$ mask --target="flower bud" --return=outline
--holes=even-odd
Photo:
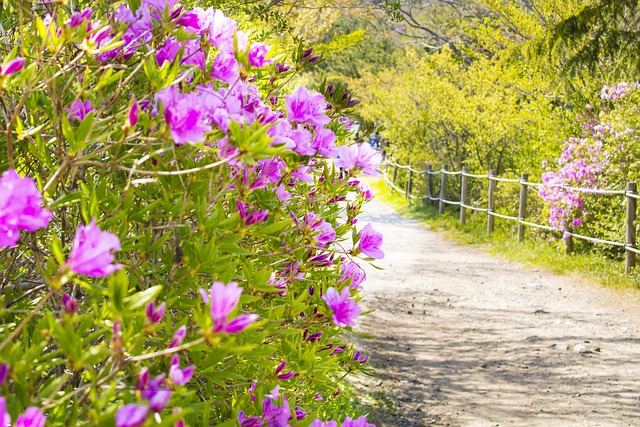
[[[63,308],[66,313],[71,314],[77,313],[78,307],[77,301],[67,294],[65,293],[62,298]]]

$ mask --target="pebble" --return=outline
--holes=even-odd
[[[581,344],[576,344],[573,349],[573,352],[582,354],[583,353],[588,353],[589,351],[587,347],[585,345]]]

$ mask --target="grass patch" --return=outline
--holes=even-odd
[[[515,223],[496,218],[495,223],[495,230],[491,235],[486,232],[486,214],[468,212],[466,225],[460,224],[458,209],[449,206],[442,216],[438,216],[438,208],[433,206],[424,206],[420,200],[407,201],[404,195],[391,190],[382,179],[368,183],[376,190],[375,194],[378,199],[393,206],[399,214],[419,221],[435,231],[441,232],[450,239],[462,244],[478,246],[492,254],[499,256],[507,260],[561,274],[575,276],[579,279],[609,287],[623,289],[638,289],[640,285],[640,265],[626,275],[624,260],[611,259],[595,252],[584,251],[568,255],[564,254],[564,246],[561,241],[545,240],[545,236],[527,227],[526,236],[523,242],[518,242]]]

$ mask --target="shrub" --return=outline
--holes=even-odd
[[[363,369],[366,359],[343,336],[360,312],[358,290],[363,274],[356,260],[379,255],[380,236],[368,227],[362,249],[355,219],[371,193],[354,178],[359,171],[375,169],[380,156],[356,149],[359,157],[339,170],[331,161],[347,133],[344,106],[330,106],[321,94],[299,87],[286,95],[286,81],[319,58],[300,45],[288,55],[270,48],[219,10],[182,7],[174,0],[93,1],[90,8],[73,10],[64,2],[30,2],[11,0],[0,9],[5,55],[0,73],[3,125],[0,137],[0,283],[4,307],[0,314],[0,420],[15,419],[17,425],[228,425],[259,426],[309,425],[313,419],[361,415],[331,413],[327,404],[340,393],[339,379]],[[367,426],[365,418],[345,418],[343,426]]]

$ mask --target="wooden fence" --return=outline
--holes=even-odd
[[[523,173],[519,179],[498,177],[493,170],[486,174],[470,174],[465,166],[459,171],[450,171],[446,165],[439,170],[433,170],[431,166],[418,170],[409,165],[402,165],[387,158],[384,162],[386,167],[383,176],[386,183],[393,189],[404,194],[409,199],[419,199],[437,204],[439,215],[443,213],[447,205],[459,206],[459,219],[461,223],[465,224],[467,210],[483,212],[487,213],[487,233],[494,232],[495,218],[518,222],[518,240],[523,241],[526,227],[537,228],[556,232],[561,231],[553,227],[527,221],[527,204],[529,188],[541,188],[543,184],[528,181],[528,175]],[[606,190],[572,187],[565,187],[565,189],[582,194],[611,195],[625,196],[626,202],[625,226],[626,236],[625,242],[606,240],[565,231],[563,235],[567,253],[573,252],[573,238],[623,248],[625,252],[625,271],[627,272],[636,265],[636,256],[640,251],[636,246],[636,231],[635,226],[637,201],[640,197],[637,192],[637,183],[629,182],[625,190]],[[495,211],[495,205],[497,186],[499,182],[520,184],[518,211],[517,216],[500,214]],[[469,178],[488,180],[487,202],[486,207],[474,206],[469,199],[468,183]],[[447,182],[451,179],[459,179],[460,194],[456,194],[457,200],[448,199],[447,188]],[[418,195],[413,194],[414,182],[418,176],[426,176],[426,194]],[[404,189],[397,186],[398,170],[406,170],[408,173]],[[439,190],[435,192],[435,180],[439,176]],[[389,168],[393,170],[392,177],[389,177]]]

